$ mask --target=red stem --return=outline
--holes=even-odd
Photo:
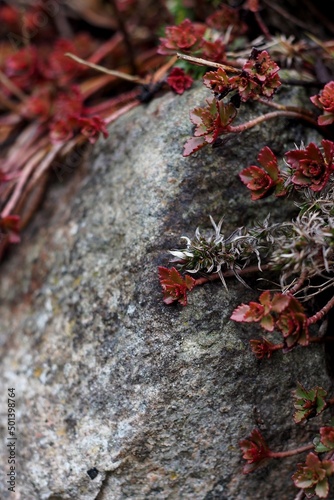
[[[304,452],[307,451],[314,449],[314,445],[313,444],[309,444],[296,449],[279,452],[274,452],[269,450],[268,455],[271,458],[283,458],[296,455]]]
[[[296,293],[302,286],[306,278],[306,272],[304,271],[293,286],[288,290],[287,291],[288,294],[292,295]]]
[[[334,305],[334,295],[330,301],[319,311],[314,315],[308,318],[307,320],[307,324],[310,325],[311,325],[322,319],[329,311]]]
[[[214,273],[206,277],[202,277],[195,280],[195,286],[201,285],[207,283],[211,281],[217,280],[221,279],[220,278],[218,274],[219,273]]]
[[[195,280],[195,286],[201,285],[207,283],[211,281],[219,280],[220,278],[217,272],[207,276],[199,278]],[[245,268],[238,271],[239,276],[240,275],[244,275],[253,273],[258,271],[259,269],[257,265],[252,265],[254,266],[249,266]],[[232,270],[228,270],[223,273],[224,278],[228,277],[232,277],[236,275],[235,274]],[[270,268],[270,266],[266,264],[261,267],[262,271]]]
[[[279,117],[285,117],[298,118],[307,121],[313,125],[317,127],[318,125],[316,120],[307,115],[294,111],[289,111],[279,110],[265,114],[253,119],[248,122],[235,126],[228,126],[224,128],[224,133],[239,133],[251,128],[265,121]]]
[[[279,350],[284,348],[284,344],[282,343],[278,344],[276,344],[271,347],[270,346],[270,351],[272,351]]]
[[[314,337],[310,338],[310,343],[317,343],[332,342],[334,341],[334,337],[320,336],[322,337]]]
[[[261,97],[256,100],[259,102],[266,105],[266,106],[274,108],[278,110],[287,111],[293,111],[302,114],[303,116],[306,115],[310,117],[311,118],[316,119],[315,114],[310,111],[306,109],[300,107],[292,106],[285,105],[277,103],[268,99],[261,98]]]

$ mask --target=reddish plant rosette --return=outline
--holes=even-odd
[[[302,306],[298,300],[291,296],[288,307],[281,312],[275,324],[276,328],[283,334],[284,340],[288,350],[298,344],[305,346],[309,344],[309,335],[307,317]]]
[[[248,304],[242,304],[234,310],[230,319],[239,322],[260,322],[261,327],[267,331],[273,331],[274,327],[274,318],[272,313],[281,313],[288,305],[290,300],[289,296],[278,293],[271,298],[270,291],[264,291],[259,298],[259,303],[251,302]]]
[[[235,309],[231,315],[231,319],[238,322],[259,322],[262,328],[267,331],[271,332],[276,328],[283,334],[285,347],[289,349],[298,344],[306,346],[309,342],[308,319],[300,302],[291,295],[278,293],[274,294],[272,299],[269,291],[264,291],[259,298],[259,303],[251,302],[248,304],[242,304]],[[267,346],[256,344],[252,340],[254,347],[253,351],[257,355],[262,355],[259,349],[270,349],[269,342]]]
[[[28,97],[22,105],[21,110],[22,115],[29,119],[36,119],[41,122],[45,122],[50,116],[52,109],[52,101],[50,93],[47,88],[39,90],[38,94],[32,95]]]
[[[241,180],[247,187],[252,192],[251,197],[252,200],[257,200],[265,197],[270,195],[273,191],[275,187],[275,181],[262,169],[256,166],[250,166],[242,171],[239,176]]]
[[[268,52],[264,50],[260,52],[256,49],[253,49],[252,53],[249,59],[243,67],[243,71],[262,82],[265,82],[267,79],[276,75],[280,68],[271,58]]]
[[[53,144],[69,141],[73,137],[76,130],[78,126],[78,116],[69,116],[65,119],[58,119],[53,121],[50,125],[50,139]]]
[[[251,196],[252,200],[257,200],[268,196],[275,191],[276,196],[283,196],[285,193],[284,182],[279,170],[276,156],[274,154],[270,148],[266,146],[260,152],[258,156],[258,161],[262,168],[255,166],[251,166],[242,170],[239,176],[241,180],[247,187],[252,192]]]
[[[216,62],[220,62],[220,63],[225,60],[225,45],[222,40],[218,39],[214,41],[203,40],[201,45],[201,49],[203,58]]]
[[[238,93],[242,102],[246,102],[251,99],[256,100],[261,94],[261,86],[258,82],[253,79],[246,73],[242,73],[239,75],[229,78],[229,84],[231,88],[238,90]]]
[[[226,72],[222,68],[218,68],[216,71],[212,71],[208,72],[204,75],[203,80],[204,85],[214,92],[216,94],[227,94],[232,88],[229,82],[229,78]]]
[[[106,123],[103,119],[98,116],[94,116],[87,118],[83,117],[79,119],[78,124],[80,128],[80,132],[86,137],[87,137],[90,143],[94,144],[97,140],[101,133],[103,134],[104,138],[107,138],[109,134],[106,127]]]
[[[36,47],[30,45],[29,47],[25,47],[10,55],[5,60],[4,67],[4,71],[7,77],[11,79],[15,85],[24,90],[33,84],[38,75],[38,55]]]
[[[330,81],[330,82],[326,84],[319,94],[311,97],[310,99],[314,105],[323,110],[324,114],[318,117],[318,124],[322,126],[331,125],[334,121],[334,81]]]
[[[323,153],[314,143],[310,143],[306,148],[287,152],[285,156],[287,162],[292,170],[291,182],[296,186],[307,187],[315,192],[321,191],[327,183],[334,167],[333,163],[334,155],[334,142],[327,140],[322,140],[321,144],[323,149]]]
[[[170,269],[160,266],[158,268],[160,284],[161,284],[163,291],[163,301],[167,304],[171,304],[176,301],[185,307],[187,304],[187,292],[192,290],[195,285],[195,279],[187,275],[183,278],[179,272],[174,267]]]
[[[169,26],[165,28],[166,38],[160,38],[160,45],[157,50],[159,54],[166,55],[179,51],[186,52],[191,50],[193,51],[197,49],[201,43],[206,29],[206,25],[199,23],[192,23],[189,19],[185,19],[179,26]]]
[[[334,474],[334,462],[330,460],[320,460],[318,456],[315,453],[311,452],[307,455],[305,464],[298,464],[298,471],[291,477],[297,487],[303,489],[308,498],[312,496],[316,495],[320,498],[327,498],[329,491],[328,477]]]
[[[170,87],[174,91],[178,94],[183,94],[185,90],[189,89],[191,86],[193,82],[193,80],[190,76],[185,73],[183,69],[176,67],[171,70],[171,71],[168,77],[167,78],[167,82]]]
[[[252,472],[261,465],[264,461],[270,457],[270,451],[263,437],[260,432],[256,429],[254,429],[248,439],[240,440],[239,445],[243,453],[243,457],[247,462],[242,471],[246,474]]]
[[[334,448],[334,427],[328,427],[330,426],[326,427],[321,427],[320,430],[320,440],[323,445],[328,449],[326,450],[333,450]]]
[[[263,338],[259,340],[254,339],[250,340],[250,343],[253,354],[259,359],[262,359],[267,356],[269,359],[271,356],[274,349],[275,351],[275,345],[264,338]]]
[[[241,77],[245,83],[239,84],[240,95],[242,96],[242,100],[246,100],[250,97],[255,100],[260,96],[271,97],[281,84],[278,73],[280,68],[271,58],[268,52],[264,50],[260,52],[256,49],[253,49],[250,57],[243,67]],[[246,80],[248,80],[248,84],[246,84]]]

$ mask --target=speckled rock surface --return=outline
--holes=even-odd
[[[278,461],[250,476],[241,475],[242,463],[238,442],[258,424],[273,448],[288,448],[306,443],[314,436],[293,424],[291,392],[298,381],[309,387],[315,385],[332,386],[324,367],[322,348],[300,349],[260,363],[250,352],[248,340],[259,331],[228,320],[235,306],[259,295],[230,280],[230,294],[217,282],[193,290],[187,307],[164,305],[157,277],[157,265],[168,265],[168,249],[179,247],[181,235],[192,236],[197,226],[209,227],[209,213],[217,220],[224,214],[226,231],[266,214],[271,201],[252,203],[237,175],[242,168],[255,162],[259,149],[268,143],[278,155],[302,140],[318,139],[312,130],[281,119],[232,138],[221,148],[204,150],[189,158],[182,158],[183,143],[192,134],[188,110],[204,101],[206,91],[198,88],[180,97],[169,94],[129,113],[110,128],[110,139],[98,143],[86,166],[66,176],[62,184],[55,178],[40,213],[26,231],[21,245],[14,249],[1,267],[0,343],[1,349],[1,415],[6,415],[6,387],[16,388],[17,448],[17,475],[16,496],[9,495],[3,478],[0,485],[0,498],[27,500],[148,500],[234,500],[293,499],[296,492],[289,478],[297,459]],[[279,97],[298,105],[299,95],[283,89]],[[284,217],[282,202],[278,200],[271,211],[276,218]],[[1,418],[1,443],[7,438],[5,417]],[[1,446],[2,472],[7,466],[7,451]]]

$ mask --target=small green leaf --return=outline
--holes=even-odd
[[[310,389],[312,390],[308,391],[299,383],[297,388],[294,392],[295,397],[300,398],[313,400],[315,396],[315,389]]]
[[[318,453],[322,453],[327,452],[331,449],[324,446],[320,441],[315,447],[315,451]]]
[[[318,415],[326,408],[327,404],[325,399],[327,392],[323,388],[319,387],[314,388],[308,391],[298,382],[298,387],[293,393],[295,400],[294,406],[297,411],[295,412],[294,416],[294,420],[296,424],[314,417]]]
[[[270,332],[274,330],[274,322],[273,317],[269,314],[268,314],[261,319],[260,324],[265,330]]]
[[[319,498],[325,498],[328,496],[329,490],[329,484],[327,479],[326,476],[323,480],[318,482],[315,487],[315,491],[316,495],[318,495]]]

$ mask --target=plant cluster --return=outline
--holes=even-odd
[[[258,429],[254,429],[248,438],[241,441],[240,444],[243,456],[247,463],[244,467],[244,474],[252,472],[266,463],[271,459],[275,459],[287,457],[295,455],[309,451],[304,462],[298,464],[296,472],[292,476],[295,486],[303,491],[307,498],[315,497],[315,495],[319,498],[327,498],[329,491],[329,479],[334,473],[334,462],[333,458],[334,450],[334,422],[331,420],[331,425],[319,427],[319,432],[315,437],[312,444],[302,446],[300,448],[277,452],[270,449],[261,433]],[[334,399],[330,399],[326,398],[327,392],[319,387],[307,391],[300,383],[293,394],[295,411],[293,419],[297,425],[316,416],[321,414],[324,410],[334,404]]]
[[[0,173],[0,260],[5,253],[10,243],[19,243],[22,230],[29,222],[40,204],[47,185],[54,178],[61,180],[83,161],[88,146],[95,143],[100,136],[106,138],[108,134],[107,125],[132,108],[151,99],[161,88],[170,89],[179,94],[191,86],[193,79],[180,68],[172,67],[175,61],[157,53],[153,28],[171,18],[168,10],[161,4],[158,9],[147,0],[148,13],[143,3],[136,0],[112,0],[109,5],[101,5],[98,10],[85,1],[80,5],[54,0],[45,1],[34,0],[30,2],[0,2],[0,136],[2,143]],[[100,65],[101,61],[112,70]]]
[[[248,190],[253,201],[271,196],[295,200],[299,213],[294,219],[275,223],[271,222],[270,215],[248,227],[239,227],[229,234],[223,232],[223,219],[217,223],[209,216],[214,230],[204,232],[198,228],[193,237],[183,236],[185,248],[171,250],[173,268],[159,267],[159,277],[163,292],[163,299],[166,304],[179,303],[183,306],[187,305],[187,296],[195,287],[219,278],[227,290],[226,278],[234,276],[247,287],[244,276],[251,273],[275,272],[278,279],[277,290],[263,290],[257,301],[239,305],[232,313],[231,320],[244,323],[257,322],[263,333],[261,339],[250,339],[250,346],[257,359],[270,358],[276,350],[287,353],[296,348],[306,347],[313,343],[332,341],[333,339],[322,333],[315,334],[311,325],[323,321],[334,305],[334,296],[328,299],[328,291],[334,286],[334,131],[334,81],[329,80],[320,85],[310,99],[313,110],[275,104],[273,98],[281,83],[279,63],[285,60],[286,66],[292,65],[294,59],[305,60],[303,53],[307,45],[304,40],[293,45],[291,38],[279,47],[272,42],[273,51],[268,50],[270,43],[254,46],[242,61],[228,60],[227,49],[223,57],[206,60],[203,27],[187,20],[174,27],[168,27],[160,48],[161,53],[177,53],[180,61],[206,67],[202,81],[212,94],[205,105],[190,111],[190,119],[194,126],[194,134],[185,144],[183,155],[188,156],[205,147],[218,145],[223,135],[241,132],[266,121],[283,116],[306,122],[316,128],[324,137],[319,143],[299,144],[278,159],[268,144],[259,152],[256,165],[245,166],[238,175]],[[321,428],[313,443],[294,450],[279,452],[270,450],[259,430],[254,429],[249,438],[241,441],[240,446],[247,464],[244,473],[252,472],[270,459],[309,452],[304,463],[300,463],[292,478],[295,485],[300,491],[298,498],[311,497],[327,498],[329,493],[329,479],[334,473],[334,422]],[[294,418],[295,423],[307,421],[333,405],[333,399],[326,399],[327,393],[321,386],[307,391],[300,383],[294,394],[296,412]],[[250,101],[256,101],[275,109],[247,122],[233,125],[240,108]],[[313,77],[317,77],[314,65],[308,63],[306,73],[313,70]],[[262,20],[257,17],[264,34],[268,35]],[[329,50],[322,44],[325,54],[329,57]]]

